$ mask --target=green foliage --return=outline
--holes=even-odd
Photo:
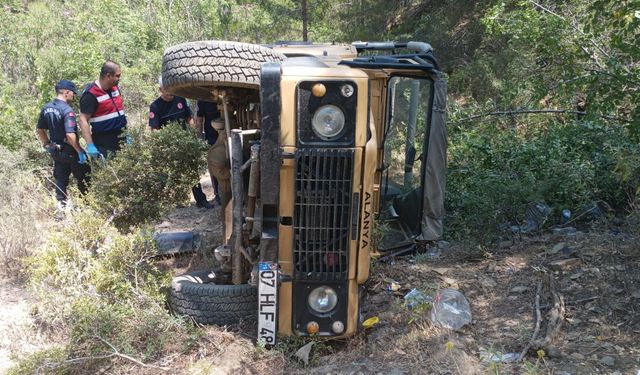
[[[116,157],[105,163],[93,163],[92,184],[87,198],[93,207],[105,217],[113,216],[113,222],[119,229],[126,230],[133,226],[158,219],[165,209],[187,200],[190,188],[198,182],[200,174],[205,164],[205,153],[207,146],[190,131],[185,131],[177,124],[171,124],[158,131],[153,131],[143,142],[140,136],[134,136],[132,144],[123,148]]]
[[[548,107],[575,108],[577,102],[584,102],[588,118],[597,119],[603,115],[620,119],[629,126],[631,136],[638,137],[638,104],[640,100],[640,69],[638,63],[640,59],[640,50],[637,46],[637,34],[640,29],[640,22],[634,12],[638,5],[637,1],[613,2],[609,1],[549,3],[537,3],[526,1],[502,1],[493,6],[483,21],[491,35],[503,39],[505,49],[517,52],[517,58],[512,60],[502,72],[505,80],[509,80],[513,91],[528,104],[539,102]],[[479,60],[496,58],[498,54],[486,57],[478,56]],[[522,105],[507,103],[516,108]]]
[[[634,209],[639,181],[637,164],[638,114],[640,72],[638,63],[640,55],[636,39],[640,23],[634,12],[638,1],[555,2],[513,1],[493,1],[481,18],[486,31],[481,46],[470,63],[450,76],[451,92],[455,95],[450,114],[450,155],[447,205],[450,218],[447,228],[461,236],[472,234],[483,239],[492,237],[498,223],[522,221],[525,205],[534,201],[544,201],[555,209],[569,208],[578,213],[588,203],[602,200],[618,210]],[[519,109],[565,108],[586,113],[573,120],[564,115],[518,115]],[[469,116],[496,111],[514,111],[514,117],[502,118],[486,117],[480,122],[460,122]]]
[[[628,131],[623,127],[614,127],[595,122],[572,121],[565,123],[552,123],[547,127],[531,125],[517,128],[499,127],[493,122],[482,124],[471,129],[456,129],[450,133],[451,139],[447,203],[449,215],[448,229],[459,235],[492,236],[498,224],[506,222],[522,222],[526,205],[536,201],[544,201],[558,213],[565,207],[577,212],[593,202],[603,200],[614,208],[623,209],[634,202],[639,179],[640,167],[629,160],[636,160],[640,155],[640,147],[628,139]]]
[[[2,73],[0,90],[0,144],[13,150],[27,147],[36,148],[33,133],[40,107],[55,96],[53,85],[60,79],[73,80],[80,88],[97,78],[101,64],[108,58],[121,64],[123,69],[121,87],[128,114],[145,113],[148,105],[156,95],[155,82],[160,70],[163,49],[181,42],[212,39],[262,43],[271,43],[277,40],[301,40],[302,29],[300,3],[289,0],[265,0],[250,2],[240,0],[170,1],[153,0],[144,2],[120,0],[96,0],[84,1],[65,1],[34,2],[6,1],[0,13],[0,22],[7,31],[0,36],[0,66]],[[335,1],[327,2],[308,0],[310,36],[317,41],[344,40],[349,34],[342,34],[336,26],[336,10],[346,8]]]
[[[47,199],[47,192],[37,176],[42,170],[28,157],[26,151],[18,152],[10,151],[4,147],[0,146],[0,195],[0,273],[12,274],[20,268],[22,258],[30,253],[32,249],[40,243],[41,237],[32,235],[39,231],[38,222],[44,215],[43,209],[51,203]],[[41,155],[44,162],[50,159],[48,155]]]
[[[64,348],[55,346],[54,347],[29,354],[15,365],[8,370],[7,375],[39,374],[37,373],[48,374],[68,374],[70,371],[70,366],[64,362],[69,354]]]
[[[45,360],[58,366],[72,365],[75,373],[90,373],[116,357],[108,356],[116,351],[143,361],[155,360],[165,352],[185,350],[184,343],[194,342],[189,338],[196,332],[171,315],[164,307],[165,296],[160,290],[170,282],[170,276],[157,268],[151,256],[155,254],[152,239],[136,234],[122,234],[90,208],[80,208],[68,217],[66,223],[59,231],[51,233],[44,246],[28,260],[28,270],[32,287],[40,299],[39,317],[48,322],[59,332],[68,333],[69,339],[64,355],[56,351],[54,358],[46,354],[24,360],[19,366],[32,366],[36,359]],[[83,360],[73,360],[79,357],[90,357]]]

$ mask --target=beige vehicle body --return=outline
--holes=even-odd
[[[230,151],[231,165],[247,164],[247,139],[259,145],[259,174],[237,168],[234,199],[245,203],[234,206],[234,215],[227,214],[227,226],[235,226],[230,243],[234,284],[246,283],[252,268],[255,281],[260,282],[258,266],[269,264],[277,273],[277,305],[274,313],[260,288],[256,312],[259,322],[258,338],[265,336],[261,313],[275,319],[275,326],[279,335],[340,337],[353,335],[360,326],[361,290],[369,275],[372,256],[409,250],[420,241],[436,240],[442,236],[444,173],[446,162],[446,135],[445,126],[446,86],[428,43],[384,43],[324,44],[282,43],[268,47],[285,58],[261,64],[260,86],[223,83],[204,88],[174,85],[176,92],[216,101],[224,113],[236,121],[227,121],[229,130],[245,141],[229,141],[246,152]],[[247,233],[246,226],[250,221],[253,232],[259,231],[261,235]],[[376,229],[376,221],[384,226],[385,230]],[[240,98],[235,104],[230,98]]]

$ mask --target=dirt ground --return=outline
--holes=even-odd
[[[194,351],[167,359],[161,364],[171,369],[166,371],[129,364],[118,373],[225,374],[571,374],[640,374],[640,249],[636,227],[611,227],[604,224],[569,235],[554,235],[548,232],[508,239],[490,248],[471,247],[462,242],[451,242],[438,259],[418,254],[373,262],[371,279],[365,285],[366,297],[362,312],[364,318],[379,317],[379,323],[349,339],[335,342],[315,341],[308,365],[297,360],[294,353],[309,341],[283,338],[275,349],[267,350],[254,346],[256,326],[250,323],[231,327],[204,327],[206,334]],[[0,288],[0,374],[7,370],[13,356],[46,345],[46,340],[40,336],[29,315],[31,300],[19,279],[3,279]],[[156,226],[160,232],[189,230],[199,234],[198,251],[192,254],[162,259],[163,265],[174,270],[175,274],[210,267],[214,248],[220,241],[218,209],[206,210],[190,205],[175,210]],[[444,287],[459,289],[470,302],[473,322],[457,332],[436,326],[429,320],[429,308],[408,309],[402,297],[415,287],[429,295]],[[537,323],[535,301],[538,294],[540,310],[538,341],[546,337],[550,313],[556,309],[550,290],[563,299],[565,310],[542,353],[535,344],[522,362],[508,362],[509,353],[520,353],[530,342]]]
[[[385,259],[374,263],[370,280],[366,284],[366,296],[362,318],[378,317],[380,322],[350,339],[337,342],[316,341],[307,366],[296,359],[295,352],[308,341],[282,338],[275,350],[267,351],[253,346],[256,327],[250,324],[239,327],[207,328],[212,341],[203,345],[198,353],[182,362],[183,372],[199,374],[264,374],[279,373],[304,374],[640,374],[640,253],[634,228],[612,228],[602,225],[574,233],[554,235],[548,232],[508,239],[491,248],[468,247],[463,243],[450,243],[437,259],[422,254]],[[428,307],[410,310],[402,297],[415,287],[432,296],[441,288],[459,289],[470,301],[473,317],[472,323],[456,332],[436,326],[430,321]],[[166,260],[178,273],[198,269],[212,257],[208,255],[215,245],[203,246],[204,251],[193,255]],[[509,361],[509,356],[518,355],[530,344],[538,320],[534,304],[538,295],[540,316],[537,344],[548,336],[549,341],[543,345],[533,345],[522,361]],[[551,290],[565,303],[561,320],[549,329],[550,313],[560,306],[553,301]],[[171,220],[176,224],[194,214],[190,211],[174,213]],[[203,349],[212,351],[209,355],[201,353]]]

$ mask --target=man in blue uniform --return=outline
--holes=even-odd
[[[196,122],[196,128],[199,134],[203,135],[209,145],[208,161],[210,158],[212,147],[215,144],[218,137],[218,132],[212,127],[212,121],[220,119],[220,114],[216,103],[204,101],[197,101]],[[218,182],[213,172],[209,162],[208,163],[208,167],[215,195],[215,201],[219,206],[221,203]]]
[[[67,188],[71,173],[76,178],[80,192],[84,194],[87,190],[87,185],[89,178],[90,167],[86,164],[87,156],[84,150],[80,146],[78,141],[76,115],[68,103],[72,101],[77,93],[77,88],[73,82],[66,80],[60,80],[55,87],[57,97],[51,102],[46,104],[41,111],[37,126],[37,135],[44,149],[50,153],[54,161],[54,176],[56,188],[56,197],[61,208],[67,205]]]
[[[159,80],[161,96],[151,103],[149,113],[149,126],[155,130],[159,130],[165,125],[170,122],[179,122],[185,130],[188,124],[191,127],[195,126],[191,110],[188,105],[186,99],[179,96],[176,96],[170,93],[163,87],[161,77]],[[191,188],[197,207],[210,209],[214,207],[208,201],[200,183]]]

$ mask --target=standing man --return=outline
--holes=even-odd
[[[83,136],[87,144],[87,152],[93,159],[100,156],[107,157],[111,154],[115,154],[120,148],[120,142],[125,138],[121,136],[127,124],[127,119],[125,115],[123,101],[118,86],[121,76],[121,69],[119,65],[108,59],[102,66],[99,79],[87,85],[80,99],[80,125]]]
[[[212,150],[212,146],[215,144],[218,137],[218,132],[212,127],[212,121],[220,119],[220,114],[216,103],[204,101],[197,101],[196,124],[196,128],[199,134],[203,134],[209,146],[208,157],[209,161]],[[218,181],[214,175],[214,172],[209,162],[208,163],[208,168],[215,195],[215,202],[219,205],[221,205],[219,190]]]
[[[57,97],[51,102],[46,104],[41,111],[37,126],[37,135],[44,149],[50,153],[54,161],[54,169],[53,173],[56,187],[56,196],[59,208],[64,208],[67,203],[67,188],[71,173],[76,178],[79,190],[82,194],[86,193],[90,167],[86,164],[87,156],[84,150],[80,147],[77,132],[76,115],[68,103],[72,101],[77,93],[77,88],[73,82],[66,80],[61,80],[55,86]]]
[[[184,130],[187,126],[194,127],[194,122],[191,110],[188,105],[186,99],[172,94],[163,87],[161,76],[159,79],[159,88],[161,95],[150,105],[149,114],[149,127],[154,130],[159,130],[165,125],[170,122],[176,122],[180,123]],[[202,190],[202,187],[200,183],[191,188],[197,207],[209,209],[214,208],[207,200],[206,196]]]

